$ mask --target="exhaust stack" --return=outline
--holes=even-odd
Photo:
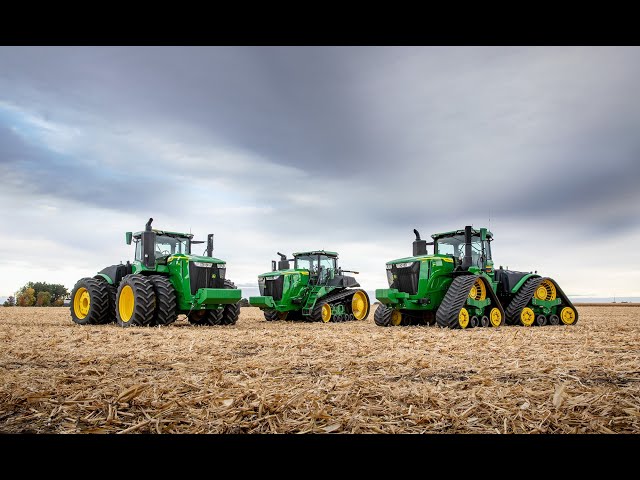
[[[286,270],[290,269],[290,264],[285,255],[279,252],[276,253],[281,257],[279,261],[278,262],[278,270]]]
[[[414,232],[416,236],[416,240],[413,243],[413,256],[427,255],[427,244],[426,240],[422,240],[418,231],[414,228]]]
[[[465,226],[465,233],[464,254],[463,261],[461,267],[462,270],[468,270],[472,263],[471,237],[471,232],[472,226]]]

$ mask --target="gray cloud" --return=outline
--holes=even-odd
[[[598,233],[627,236],[640,228],[640,193],[636,186],[640,173],[640,99],[636,80],[640,73],[640,49],[636,47],[0,47],[0,168],[4,177],[3,191],[18,203],[53,200],[133,218],[152,216],[209,228],[212,224],[229,258],[252,265],[245,270],[264,270],[277,249],[379,247],[375,254],[401,256],[409,253],[413,227],[424,235],[468,225],[487,225],[490,217],[501,227],[502,238],[512,238],[505,230],[526,225],[527,230],[559,232],[585,243]],[[372,273],[386,258],[365,260],[344,258]],[[257,246],[251,238],[268,238],[273,244]],[[243,273],[242,283],[250,283],[250,275]]]

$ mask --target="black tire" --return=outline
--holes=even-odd
[[[76,323],[82,325],[108,323],[111,314],[108,284],[104,279],[100,280],[93,278],[86,277],[79,280],[74,286],[71,293],[70,310],[72,320]]]
[[[168,277],[157,275],[153,275],[147,278],[152,284],[156,299],[156,305],[151,325],[167,325],[176,321],[178,315],[177,310],[177,299],[175,290]]]
[[[109,284],[102,276],[96,274],[93,278],[106,285],[107,291],[108,291],[109,305],[108,319],[104,322],[105,324],[112,323],[116,323],[116,314],[115,312],[116,306],[117,286]]]
[[[187,318],[190,323],[194,325],[205,326],[211,326],[220,325],[222,317],[223,310],[221,307],[220,309],[196,310],[191,312],[187,314]]]
[[[154,312],[156,305],[156,297],[154,291],[152,282],[146,277],[139,274],[129,274],[124,277],[120,283],[117,294],[117,302],[116,314],[117,324],[122,327],[139,326],[149,326],[153,320]],[[128,305],[128,300],[132,297],[132,302]],[[125,316],[130,313],[129,319]]]
[[[264,316],[266,321],[276,321],[279,319],[277,310],[264,310]]]
[[[232,325],[236,323],[238,319],[240,311],[240,306],[238,302],[234,304],[225,304],[223,310],[221,318],[221,325]],[[235,289],[236,287],[232,281],[225,279],[224,282],[224,288],[229,289]]]
[[[390,326],[390,322],[392,310],[384,305],[383,304],[379,304],[376,309],[374,313],[374,321],[377,326],[386,327]]]

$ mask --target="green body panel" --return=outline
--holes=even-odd
[[[107,275],[103,273],[98,273],[97,276],[99,276],[105,279],[110,285],[114,285],[114,280],[112,279]]]
[[[202,288],[197,290],[195,297],[196,304],[200,306],[205,305],[233,304],[241,300],[241,290],[237,289],[226,289],[206,288]]]
[[[262,308],[276,309],[276,305],[273,299],[273,297],[269,296],[253,296],[249,298],[249,302],[251,306]]]
[[[540,277],[540,275],[534,274],[530,274],[523,276],[516,284],[513,288],[512,287],[511,293],[515,293],[519,291],[519,290],[526,281],[530,278]]]

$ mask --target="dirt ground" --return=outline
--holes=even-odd
[[[373,310],[364,322],[324,323],[266,322],[258,308],[242,308],[240,319],[234,326],[195,327],[181,317],[170,326],[145,328],[120,328],[114,325],[82,326],[72,323],[68,308],[0,307],[0,433],[497,433],[640,433],[640,305],[621,305],[578,305],[580,319],[575,326],[474,328],[460,331],[424,326],[381,328],[373,323]]]

